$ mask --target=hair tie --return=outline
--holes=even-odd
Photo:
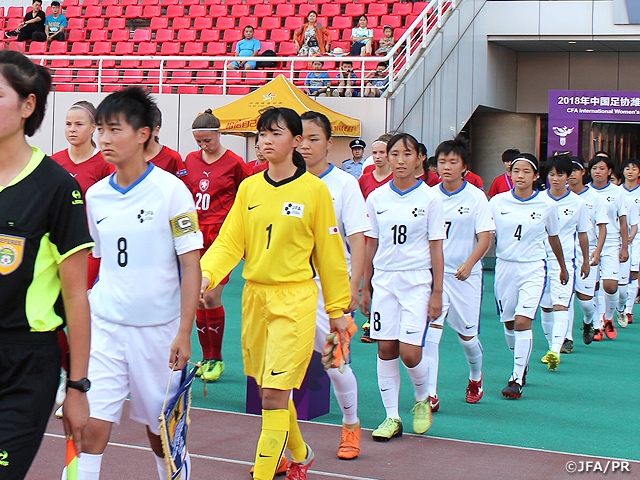
[[[192,129],[192,132],[201,131],[218,131],[220,130],[219,126],[218,128],[213,128],[214,127],[210,128],[196,128]]]
[[[94,115],[89,109],[81,105],[72,105],[71,109],[75,108],[80,109],[86,112],[90,117],[94,124],[96,123]]]
[[[515,159],[511,162],[512,169],[513,167],[513,165],[518,161],[524,161],[528,163],[533,167],[535,172],[537,173],[538,172],[538,168],[535,164],[534,162],[529,159],[523,157],[519,157]]]
[[[572,164],[576,165],[580,170],[584,170],[584,164],[583,166],[580,162],[576,161],[572,161]]]

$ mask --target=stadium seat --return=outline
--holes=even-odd
[[[263,52],[267,50],[271,50],[275,52],[277,44],[277,42],[271,41],[262,41],[261,44],[261,52]]]
[[[402,17],[398,15],[385,15],[381,17],[380,22],[383,26],[388,25],[392,27],[393,28],[397,28],[402,26]]]
[[[351,17],[343,16],[337,16],[333,18],[331,27],[337,29],[349,29],[353,28],[354,21]]]
[[[271,16],[273,12],[273,8],[272,5],[268,4],[259,4],[255,6],[253,15],[258,18],[263,18]]]
[[[128,84],[139,84],[143,82],[144,78],[144,72],[139,69],[127,69],[124,73],[123,79],[123,83]]]
[[[111,5],[106,7],[104,16],[108,18],[113,18],[122,17],[123,15],[123,7],[120,5]]]
[[[239,30],[235,29],[237,30],[228,30],[224,32],[224,41],[228,43],[236,42],[242,39],[243,37],[243,32]]]
[[[178,31],[177,40],[180,42],[192,42],[196,40],[196,34],[197,34],[196,30],[190,29],[188,30],[180,30]]]
[[[67,42],[60,42],[56,41],[51,43],[49,46],[49,53],[52,54],[58,54],[63,55],[67,54],[68,50],[68,47]],[[13,43],[15,42],[10,42]]]
[[[48,66],[48,67],[53,68],[67,68],[69,65],[70,61],[65,59],[64,60],[60,59],[53,59]]]
[[[182,5],[186,6],[199,5],[201,4],[200,0],[182,0]]]
[[[163,28],[168,28],[169,23],[169,19],[166,17],[154,17],[153,19],[152,17],[150,24],[150,28],[153,30],[157,30]]]
[[[91,52],[94,55],[110,55],[112,51],[112,43],[108,41],[101,41],[93,43],[93,48]]]
[[[267,32],[265,29],[255,28],[254,29],[254,37],[262,42],[266,40],[267,36]]]
[[[30,42],[29,49],[28,53],[31,55],[42,55],[46,54],[47,44],[46,42]]]
[[[116,43],[114,54],[115,55],[130,55],[134,53],[134,45],[132,42],[128,41],[120,41]]]
[[[364,14],[365,14],[365,5],[360,3],[348,3],[346,6],[345,11],[345,15],[347,15],[353,17],[358,17]]]
[[[162,7],[163,6],[176,5],[180,4],[180,0],[161,0]]]
[[[306,19],[306,18],[311,11],[317,11],[318,8],[314,2],[313,4],[309,3],[310,4],[305,3],[300,5],[298,11],[298,15]]]
[[[6,13],[6,17],[9,18],[18,18],[22,19],[25,15],[24,10],[22,6],[9,6],[7,9]]]
[[[110,18],[108,22],[107,29],[108,30],[126,29],[126,20],[123,18]],[[101,19],[88,19],[91,20],[103,20]]]
[[[243,74],[246,73],[242,70],[228,70],[227,73],[227,85],[234,85],[242,83],[243,79]]]
[[[89,39],[91,42],[106,41],[108,38],[108,32],[105,30],[91,30],[89,33]],[[70,37],[68,41],[72,41]]]
[[[258,18],[252,16],[248,16],[246,17],[240,17],[239,22],[238,29],[242,31],[243,32],[245,27],[248,26],[252,26],[255,30],[258,26]]]
[[[69,18],[68,21],[68,25],[67,29],[70,31],[74,30],[83,29],[85,23],[84,18]]]
[[[86,40],[86,31],[83,29],[69,29],[67,38],[69,42],[83,41]],[[97,30],[92,32],[105,32],[106,34],[106,31],[102,30]],[[42,42],[33,42],[36,43],[44,43]]]
[[[188,16],[192,18],[203,17],[207,15],[207,8],[209,8],[205,5],[193,5],[189,7],[189,12]]]
[[[297,55],[297,53],[295,45],[293,42],[282,42],[278,47],[278,52],[280,56],[293,56]]]
[[[166,11],[165,16],[171,18],[179,17],[183,17],[185,8],[181,5],[169,5]]]
[[[72,18],[81,17],[82,15],[82,7],[80,6],[69,6],[64,10],[64,14],[69,20]]]
[[[159,43],[162,42],[172,42],[175,38],[175,34],[174,30],[170,29],[161,29],[156,31],[154,40]]]
[[[79,5],[79,0],[65,0],[64,4],[66,5],[64,6],[75,6]]]
[[[161,17],[162,13],[162,7],[159,5],[145,5],[144,8],[142,15],[143,18],[148,18],[152,19],[157,17]]]
[[[152,34],[151,30],[147,29],[136,29],[135,31],[134,29],[133,41],[136,42],[147,42],[151,40],[152,38]]]
[[[143,11],[143,6],[141,5],[130,5],[125,8],[124,17],[124,18],[131,19],[137,19],[142,17]]]
[[[294,30],[302,26],[302,25],[304,21],[305,20],[300,17],[295,16],[291,17],[287,17],[285,20],[284,27],[289,29]]]
[[[262,29],[269,30],[273,30],[279,28],[280,28],[282,23],[280,18],[278,17],[268,16],[270,17],[266,17],[262,18],[261,25],[260,23]]]
[[[208,17],[198,17],[194,19],[194,26],[193,26],[196,31],[202,31],[207,30],[212,28],[213,22],[213,18],[210,18],[214,15],[212,15]]]
[[[321,7],[319,14],[330,17],[336,17],[340,15],[341,15],[341,8],[339,4],[323,4]]]
[[[180,44],[176,43],[168,42],[163,42],[160,48],[160,52],[158,52],[162,55],[176,55],[180,54]]]
[[[197,72],[194,82],[201,85],[211,85],[219,82],[217,71],[207,70],[202,70]]]
[[[207,55],[212,56],[222,56],[227,55],[226,44],[217,41],[207,43],[206,50]]]
[[[267,77],[267,72],[260,70],[249,70],[245,72],[245,81],[244,83],[252,85],[260,85],[266,83]]]
[[[142,42],[138,44],[138,49],[136,53],[139,55],[155,55],[157,52],[157,44],[153,42]]]
[[[247,5],[233,5],[231,9],[231,16],[237,18],[248,17],[249,15],[249,6]]]
[[[191,28],[191,18],[187,17],[176,17],[178,18],[173,18],[173,20],[170,27],[176,30]]]
[[[202,55],[204,50],[204,46],[202,42],[186,42],[183,49],[182,54],[187,55],[197,56]]]
[[[379,3],[371,3],[373,4],[369,4],[367,11],[367,16],[378,16],[387,15],[388,13],[388,5]]]
[[[121,85],[115,84],[106,84],[108,85],[104,85],[102,89],[103,92],[106,93],[114,92],[122,90],[123,87]]]
[[[89,53],[89,43],[83,42],[74,42],[71,47],[71,49],[70,54],[75,55],[88,55]],[[53,42],[56,43],[67,43],[65,42]]]
[[[16,18],[8,18],[7,21],[6,29],[9,30],[15,30],[22,21],[22,19]]]
[[[98,92],[98,85],[95,83],[82,83],[78,85],[78,92]]]
[[[96,82],[97,74],[96,70],[88,69],[86,70],[78,70],[75,76],[74,81],[80,83],[91,83]]]
[[[102,17],[102,7],[97,5],[93,6],[88,6],[86,7],[84,12],[84,16],[89,18],[92,17]]]
[[[187,62],[187,68],[195,70],[202,70],[209,69],[210,67],[210,62],[207,60],[192,60]]]
[[[291,30],[285,29],[279,29],[275,30],[272,30],[271,33],[270,40],[275,42],[279,42],[292,41],[292,34]]]
[[[286,17],[290,17],[295,15],[295,6],[290,4],[286,4],[282,3],[284,4],[277,4],[275,12],[275,16],[283,18]]]
[[[95,6],[100,5],[101,0],[83,0],[83,4],[85,7],[88,6]]]
[[[87,30],[102,29],[104,28],[105,20],[104,18],[100,17],[95,17],[93,18],[88,18],[87,21],[87,27],[86,25]],[[109,23],[113,22],[113,18]]]
[[[204,94],[217,95],[221,95],[223,94],[222,87],[223,86],[213,85],[204,85],[202,93]]]
[[[114,30],[112,31],[110,40],[113,42],[129,41],[131,39],[130,32],[128,29],[117,29],[119,30]]]
[[[200,36],[199,40],[202,42],[211,42],[218,41],[220,38],[220,34],[219,30],[215,29],[208,29],[206,30],[202,30]]]
[[[215,28],[216,28],[220,30],[230,30],[235,28],[235,19],[230,17],[220,17],[216,19]]]
[[[193,72],[186,70],[176,70],[171,72],[166,72],[165,75],[167,75],[166,79],[166,83],[173,84],[188,84],[192,82]]]
[[[228,87],[227,92],[228,95],[245,95],[251,92],[251,88],[247,87],[231,86],[232,87]]]
[[[68,77],[64,77],[65,81],[64,83],[57,80],[54,80],[55,86],[54,85],[54,90],[60,92],[74,92],[75,90],[75,86],[72,82],[72,78],[69,74]]]
[[[176,70],[185,69],[187,64],[188,63],[184,60],[166,60],[164,66],[165,70]]]
[[[56,70],[52,75],[54,83],[59,84],[68,84],[72,82],[72,72],[69,70]]]
[[[101,0],[103,1],[96,3],[99,4],[100,4],[105,7],[108,6],[114,5],[118,5],[120,1],[116,0]]]
[[[198,94],[199,88],[199,86],[195,85],[182,85],[177,87],[177,89],[176,93],[181,94]]]

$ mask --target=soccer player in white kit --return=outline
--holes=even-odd
[[[633,322],[633,308],[638,291],[638,275],[640,268],[640,236],[637,235],[638,228],[637,225],[631,228],[631,232],[629,238],[630,249],[629,254],[631,277],[627,289],[627,299],[624,319],[619,318],[619,324],[624,327]],[[629,223],[632,224],[631,217],[635,221],[640,213],[640,187],[637,182],[640,176],[640,160],[636,159],[628,159],[623,164],[623,173],[625,180],[622,187],[625,190],[629,208]],[[631,213],[636,213],[633,217]]]
[[[613,316],[615,311],[623,312],[626,306],[627,295],[626,288],[628,281],[628,271],[624,271],[622,265],[629,259],[628,248],[628,236],[627,207],[624,198],[624,191],[621,187],[612,184],[609,180],[613,171],[614,165],[612,160],[606,157],[596,156],[589,163],[588,168],[592,178],[591,186],[604,199],[608,217],[607,232],[600,260],[600,284],[604,291],[604,309],[603,324],[599,323],[595,329],[594,340],[599,341],[603,339],[603,332],[609,340],[617,337],[617,330],[613,321]],[[618,287],[624,284],[624,289]]]
[[[522,397],[522,387],[526,384],[525,377],[533,343],[532,326],[544,288],[546,273],[546,252],[543,240],[547,238],[560,267],[560,282],[566,284],[569,276],[565,264],[560,241],[558,237],[558,212],[554,201],[545,193],[534,190],[533,186],[538,177],[538,161],[534,155],[525,153],[513,160],[511,169],[514,189],[494,196],[489,203],[496,227],[496,262],[494,291],[499,314],[504,327],[507,343],[514,356],[513,371],[507,386],[501,391],[504,397],[517,399]]]
[[[387,144],[387,153],[394,177],[392,181],[371,193],[365,202],[371,223],[371,230],[367,232],[366,263],[372,262],[374,274],[365,273],[363,299],[363,314],[370,314],[371,338],[378,341],[377,375],[379,388],[387,417],[372,434],[374,441],[386,441],[402,435],[403,429],[398,409],[400,384],[400,356],[414,385],[415,397],[413,431],[419,434],[425,433],[431,425],[432,414],[428,396],[428,363],[421,357],[429,319],[437,319],[441,315],[444,266],[442,243],[446,235],[444,225],[442,203],[437,192],[415,177],[414,173],[418,158],[418,142],[412,135],[401,133],[393,136]],[[369,306],[367,301],[372,291],[374,295]],[[364,271],[372,272],[370,266]]]
[[[302,155],[306,163],[307,171],[323,180],[327,185],[331,194],[339,231],[344,243],[347,262],[351,276],[350,288],[351,296],[350,311],[355,311],[359,303],[359,290],[363,275],[365,256],[365,245],[364,232],[370,229],[370,224],[367,214],[364,200],[358,182],[352,175],[329,163],[327,156],[332,144],[332,130],[330,122],[326,116],[320,113],[310,111],[301,115],[303,130],[302,140],[297,149]],[[349,365],[345,365],[345,370],[341,373],[336,367],[326,370],[331,380],[336,398],[343,414],[343,421],[341,442],[338,452],[338,457],[347,460],[355,458],[360,454],[361,429],[358,414],[358,387],[355,375]],[[331,332],[328,313],[327,315],[320,281],[316,275],[316,281],[319,292],[314,350],[322,353],[326,343],[326,336]],[[355,332],[358,327],[354,325]]]
[[[444,260],[444,284],[443,307],[441,316],[429,324],[424,349],[424,356],[429,366],[429,393],[432,410],[440,407],[436,391],[439,361],[439,345],[442,335],[445,319],[456,332],[469,366],[468,385],[466,391],[466,401],[473,404],[479,402],[483,395],[482,372],[483,350],[479,338],[481,304],[482,300],[483,274],[481,260],[493,242],[495,227],[485,194],[464,179],[470,165],[469,153],[465,139],[459,136],[452,140],[442,142],[435,151],[438,169],[442,182],[434,188],[440,195],[443,205],[446,234],[443,244]]]
[[[98,141],[106,161],[116,166],[116,172],[93,185],[87,192],[87,209],[90,232],[95,242],[94,256],[101,259],[99,278],[89,296],[92,319],[92,333],[89,371],[94,385],[88,393],[90,420],[84,432],[82,452],[79,458],[79,480],[95,480],[99,478],[102,455],[109,439],[113,422],[119,422],[125,400],[130,396],[130,418],[145,425],[160,479],[166,480],[167,474],[159,432],[159,419],[172,370],[182,370],[191,356],[191,333],[200,292],[201,274],[199,263],[202,244],[194,202],[184,183],[173,175],[145,161],[144,151],[152,139],[154,102],[150,95],[135,86],[107,96],[97,109]],[[173,396],[178,391],[181,374],[173,374],[169,395]],[[184,477],[188,480],[190,467],[187,461]]]
[[[587,233],[592,227],[585,202],[577,195],[567,188],[567,181],[572,171],[571,157],[567,155],[551,156],[547,161],[549,189],[545,192],[556,204],[559,216],[559,235],[566,267],[569,274],[568,283],[561,283],[559,277],[560,268],[547,240],[545,242],[546,253],[547,279],[541,302],[541,323],[549,348],[541,362],[548,364],[548,370],[556,370],[560,362],[560,355],[567,333],[569,322],[569,306],[572,298],[575,270],[574,259],[576,255],[576,232],[578,237],[579,251],[582,258],[579,277],[583,279],[588,277],[590,270],[588,240]]]
[[[572,192],[580,196],[584,201],[588,211],[592,227],[587,233],[589,244],[589,258],[590,268],[589,275],[585,278],[578,276],[575,280],[574,290],[583,315],[583,342],[587,345],[593,342],[595,332],[594,325],[594,319],[596,315],[596,305],[594,299],[595,291],[599,276],[600,256],[605,241],[608,218],[603,198],[592,188],[584,184],[584,178],[586,171],[581,160],[576,157],[572,157],[572,172],[568,179],[568,183]],[[569,319],[568,336],[573,331],[573,316],[570,312]],[[577,255],[576,260],[576,269],[580,270],[582,266],[582,255]]]

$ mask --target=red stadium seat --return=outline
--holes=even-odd
[[[141,5],[130,5],[126,7],[124,14],[124,18],[131,19],[136,19],[142,17],[143,11],[143,6]]]
[[[317,11],[318,8],[314,2],[313,4],[309,3],[310,4],[304,3],[306,4],[301,4],[298,10],[298,15],[306,19],[306,18],[311,11]]]
[[[176,17],[178,18],[173,18],[173,20],[171,24],[171,28],[175,30],[191,28],[191,18],[187,17]]]
[[[62,84],[71,83],[72,81],[72,72],[69,70],[56,70],[52,75],[54,84],[55,83]]]
[[[175,93],[182,94],[198,94],[199,88],[199,86],[195,85],[182,85],[177,87],[177,92]]]
[[[324,4],[323,6],[322,4],[319,14],[330,17],[336,17],[340,15],[341,15],[341,9],[340,5],[336,4]]]
[[[25,12],[22,6],[9,6],[6,13],[6,17],[9,18],[18,18],[23,19]]]
[[[210,17],[198,17],[194,19],[194,25],[193,27],[196,31],[203,30],[211,29],[213,24],[213,18],[211,18],[212,14]]]
[[[93,6],[89,6],[85,8],[84,15],[86,17],[102,17],[102,7],[97,5]]]
[[[100,4],[105,7],[108,6],[114,5],[118,5],[120,1],[116,0],[101,0],[103,1],[96,3],[99,4]]]
[[[35,41],[37,42],[30,42],[29,49],[28,53],[31,55],[42,55],[46,54],[47,47],[47,43],[45,42],[39,42]]]
[[[86,31],[83,29],[69,29],[68,34],[68,41],[71,42],[82,41],[86,40]],[[94,32],[105,32],[106,34],[106,31],[101,30],[93,31]],[[34,42],[37,43],[43,43],[41,42]]]
[[[70,54],[77,55],[88,55],[89,53],[89,43],[83,42],[76,42],[72,44]],[[65,42],[56,42],[59,43],[67,43]]]
[[[128,41],[121,41],[116,43],[116,45],[114,53],[116,55],[130,55],[134,53],[134,45],[132,42]]]
[[[69,18],[68,21],[68,25],[67,29],[70,31],[74,30],[83,29],[85,23],[84,18]]]
[[[55,41],[50,43],[49,49],[49,53],[52,54],[60,54],[62,55],[67,54],[68,48],[67,42],[61,42]],[[10,42],[13,43],[15,42]]]
[[[148,18],[152,19],[157,17],[161,17],[162,13],[162,7],[159,5],[145,5],[144,8],[142,15],[143,18]]]
[[[258,18],[252,16],[249,16],[245,17],[240,17],[239,22],[238,29],[242,31],[244,31],[245,26],[252,26],[254,29],[258,27]]]
[[[291,41],[293,37],[292,38],[292,34],[291,30],[285,29],[279,29],[275,30],[272,30],[271,33],[270,40],[276,42],[280,42]]]
[[[202,42],[211,42],[218,41],[220,38],[220,34],[219,30],[215,29],[207,29],[209,30],[204,30],[201,32],[200,39],[198,39]]]
[[[69,60],[67,60],[53,59],[48,66],[51,68],[65,68],[69,66]]]
[[[110,18],[108,22],[107,29],[110,30],[125,29],[126,25],[126,20],[123,18]],[[88,19],[91,20],[99,20],[97,19]]]
[[[155,69],[159,69],[160,67],[161,61],[157,60],[145,60],[141,61],[141,68],[145,69],[146,70]]]
[[[392,27],[393,28],[401,27],[402,25],[402,17],[398,15],[385,15],[381,17],[380,22],[382,26],[388,25]]]
[[[254,13],[253,15],[258,18],[262,18],[271,16],[273,12],[273,7],[269,4],[259,4],[255,6]]]
[[[134,29],[133,41],[136,42],[147,42],[151,40],[152,38],[152,34],[151,30],[147,29],[136,29],[135,31]]]
[[[142,42],[138,44],[138,49],[136,53],[140,55],[155,55],[157,52],[157,44],[153,42]]]
[[[65,0],[64,4],[68,7],[69,6],[75,6],[79,5],[79,0]]]
[[[187,62],[187,66],[189,69],[198,70],[202,70],[209,69],[210,67],[210,62],[207,60],[192,60]]]
[[[243,33],[239,30],[228,30],[224,32],[224,39],[227,43],[236,42],[242,39],[243,37]]]
[[[104,18],[100,17],[94,18],[96,17],[92,18],[88,18],[87,21],[87,30],[99,29],[103,29],[105,21]],[[113,20],[112,18],[112,20],[109,21],[110,25]]]
[[[279,45],[278,50],[279,55],[284,56],[293,56],[297,55],[297,50],[296,52],[295,44],[292,42],[284,42]]]
[[[203,88],[203,94],[219,95],[223,95],[222,86],[212,85],[205,85]]]
[[[251,87],[246,87],[232,86],[228,88],[227,94],[230,95],[245,95],[251,92]]]
[[[83,0],[83,5],[86,6],[95,6],[99,5],[101,0]]]
[[[353,26],[353,20],[351,17],[343,16],[337,16],[333,18],[332,24],[332,28],[337,29],[351,29]]]
[[[64,15],[70,20],[71,18],[80,17],[82,16],[82,7],[80,6],[68,6],[64,11]]]
[[[71,75],[68,75],[68,81],[66,76],[65,78],[64,76],[65,82],[66,83],[60,83],[56,80],[54,80],[55,86],[54,85],[54,90],[60,92],[74,92],[75,90],[75,86],[72,82],[72,78]]]
[[[123,79],[123,83],[128,84],[138,84],[143,82],[144,78],[144,71],[137,69],[127,69],[124,73]]]
[[[140,64],[140,60],[124,60],[120,61],[120,68],[127,69],[135,69],[139,68]]]
[[[7,21],[6,29],[9,30],[16,30],[22,21],[22,19],[18,18],[8,18]]]
[[[123,87],[121,85],[113,84],[106,84],[108,85],[104,85],[102,89],[103,92],[106,93],[114,92],[122,90]]]
[[[261,44],[261,52],[263,52],[267,50],[271,50],[275,52],[277,43],[273,41],[262,41]]]
[[[215,29],[216,28],[220,30],[227,30],[234,29],[235,27],[235,19],[231,17],[220,17],[216,19]]]
[[[249,16],[249,6],[247,5],[233,5],[231,9],[231,16],[238,18],[245,17]]]
[[[91,30],[89,33],[89,40],[92,42],[102,41],[106,41],[108,38],[108,32],[105,30]],[[71,41],[71,38],[68,40]]]
[[[276,5],[275,16],[280,17],[290,17],[295,15],[295,6],[290,4],[283,4]]]
[[[190,55],[195,56],[202,55],[204,50],[204,46],[202,42],[186,42],[183,49],[182,54],[185,55]]]
[[[98,42],[93,43],[93,49],[91,53],[95,55],[110,55],[112,51],[112,43],[107,41],[102,41]]]
[[[180,45],[177,43],[167,42],[163,42],[160,49],[160,54],[163,55],[178,55],[180,52]]]
[[[288,29],[294,30],[302,26],[302,25],[304,21],[305,20],[300,17],[295,16],[293,17],[287,17],[285,20],[284,27]]]
[[[258,28],[255,28],[254,31],[254,37],[262,42],[267,39],[267,34],[266,30]]]
[[[78,69],[86,68],[90,68],[93,67],[93,60],[89,59],[85,59],[83,60],[73,60],[69,63],[71,63],[71,67]]]
[[[353,17],[358,17],[364,14],[365,14],[365,5],[360,3],[348,3],[346,6],[345,11],[345,15],[347,15]]]
[[[95,83],[82,83],[78,85],[78,92],[98,92],[98,85]]]
[[[206,51],[207,55],[214,56],[222,56],[227,54],[226,44],[222,43],[218,41],[214,41],[207,44]]]
[[[409,14],[412,13],[413,9],[413,5],[410,3],[394,3],[393,6],[392,10],[392,14],[396,15],[400,15],[404,16]]]
[[[189,7],[189,12],[188,16],[192,18],[199,17],[203,17],[207,15],[207,8],[209,8],[205,5],[193,5]]]
[[[162,0],[161,3],[163,6],[176,5],[180,4],[180,0]]]
[[[185,8],[181,5],[169,5],[167,8],[165,15],[166,16],[170,18],[179,17],[183,17],[185,12],[184,13]]]
[[[199,5],[200,5],[200,0],[182,0],[182,5],[186,6]]]
[[[131,39],[130,32],[128,29],[119,29],[117,30],[113,30],[111,36],[110,40],[113,42],[129,41]]]
[[[177,40],[180,42],[191,42],[196,40],[196,34],[197,34],[196,30],[190,29],[188,30],[180,30],[178,31]]]
[[[225,5],[212,5],[210,8],[208,16],[212,18],[225,17],[228,15],[228,7]]]
[[[161,29],[156,31],[155,38],[154,40],[159,43],[162,42],[172,42],[175,38],[175,34],[174,30],[170,29]]]
[[[107,6],[105,12],[104,16],[108,18],[113,18],[122,17],[123,15],[123,7],[120,5],[109,5],[111,6]]]
[[[153,30],[157,30],[163,28],[168,28],[169,23],[169,19],[166,17],[155,17],[151,19],[150,28]]]
[[[101,63],[103,69],[112,69],[116,67],[116,60],[110,59],[102,59],[98,61],[99,65]]]
[[[371,3],[373,4],[369,4],[367,11],[367,16],[380,16],[388,14],[389,10],[388,9],[388,5],[379,3]]]
[[[191,83],[193,75],[192,71],[186,70],[176,70],[172,72],[167,72],[172,74],[166,78],[166,82],[170,84],[187,84]]]
[[[268,30],[273,30],[281,27],[282,21],[281,23],[281,18],[272,16],[268,16],[270,17],[266,17],[262,18],[261,24],[261,28]]]
[[[187,64],[187,62],[183,60],[167,60],[164,65],[165,70],[178,70],[185,69]]]
[[[243,77],[244,71],[242,70],[228,70],[227,73],[227,85],[236,85],[242,83],[243,83]]]
[[[245,83],[252,85],[257,85],[266,83],[267,77],[267,72],[259,70],[249,70],[245,72]]]
[[[77,70],[74,81],[81,83],[91,83],[96,82],[97,74],[96,70]]]
[[[208,70],[201,70],[196,72],[196,77],[194,81],[196,84],[205,85],[211,85],[219,82],[218,78],[218,74],[216,71]]]

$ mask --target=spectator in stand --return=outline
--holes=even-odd
[[[315,97],[320,97],[318,96],[326,97],[330,87],[331,81],[328,73],[322,70],[323,64],[321,61],[313,61],[312,65],[315,71],[309,72],[306,78],[304,91],[308,96]]]
[[[507,172],[495,178],[490,188],[488,195],[490,198],[500,193],[507,192],[513,188],[513,183],[511,179],[511,163],[521,152],[517,149],[506,149],[502,155],[502,161]]]
[[[351,141],[349,145],[352,152],[352,158],[343,161],[341,169],[355,177],[357,181],[362,176],[363,170],[363,158],[364,150],[366,147],[366,143],[362,139],[358,138],[358,139]]]
[[[261,43],[258,39],[254,38],[254,28],[251,26],[246,26],[243,31],[244,39],[239,41],[236,46],[235,56],[240,57],[249,57],[256,56],[259,54],[261,47]],[[247,70],[256,68],[256,61],[235,61],[230,63],[230,68],[235,69],[243,69]]]
[[[4,33],[7,38],[18,37],[17,41],[25,41],[29,40],[42,41],[46,41],[45,28],[45,22],[46,18],[45,14],[42,10],[42,0],[34,0],[32,4],[32,11],[27,13],[24,18],[22,23],[19,24],[15,31],[8,31]]]
[[[353,69],[353,63],[350,61],[343,61],[340,65],[340,71],[337,76],[338,86],[332,90],[332,97],[356,97],[360,96],[360,92],[357,86],[357,76]]]
[[[308,15],[305,23],[300,27],[294,31],[294,41],[299,56],[314,56],[323,55],[330,51],[331,37],[330,31],[320,24],[317,23],[317,12],[311,11]]]
[[[68,24],[67,18],[62,14],[60,12],[60,2],[56,0],[51,2],[52,14],[46,17],[45,24],[45,33],[47,41],[66,41],[66,36],[65,31]]]
[[[364,95],[366,97],[380,97],[384,92],[388,86],[389,82],[388,73],[388,66],[386,62],[379,62],[377,65],[376,70],[367,75],[368,80],[365,86]]]
[[[369,56],[372,54],[373,35],[373,29],[367,28],[368,22],[366,15],[361,15],[358,20],[358,23],[356,27],[352,28],[352,35],[351,39],[353,43],[351,47],[351,56],[357,56],[363,54]]]
[[[395,40],[393,34],[393,29],[390,25],[385,25],[383,31],[384,36],[380,39],[379,44],[379,48],[375,51],[375,55],[380,56],[385,56],[388,54],[395,44]]]
[[[162,115],[160,109],[154,104],[152,108],[154,119],[154,129],[152,135],[152,140],[144,152],[145,161],[153,163],[156,166],[180,178],[186,176],[186,169],[181,155],[176,151],[168,147],[161,144],[159,140],[159,135],[162,124]]]

